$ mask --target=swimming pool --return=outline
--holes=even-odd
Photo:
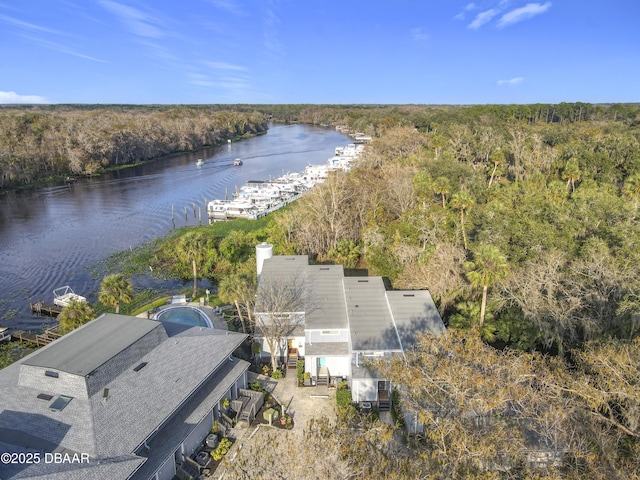
[[[208,316],[201,310],[195,307],[187,306],[176,306],[174,307],[169,307],[160,311],[155,315],[154,319],[158,321],[182,324],[192,326],[202,326],[212,328],[214,327]]]

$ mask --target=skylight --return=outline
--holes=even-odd
[[[48,401],[54,398],[52,397],[54,396],[47,394],[41,393],[37,395],[37,398],[43,400]]]
[[[64,409],[69,403],[73,398],[74,397],[63,396],[65,395],[61,395],[50,405],[50,409],[53,411],[60,411]]]
[[[47,370],[45,372],[45,376],[51,377],[54,378],[59,378],[59,376],[58,372]]]

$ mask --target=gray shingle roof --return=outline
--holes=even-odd
[[[352,351],[399,351],[401,348],[385,294],[385,287],[381,277],[345,277],[344,282],[345,297],[349,321],[352,345]]]
[[[400,340],[404,350],[415,344],[419,333],[441,334],[445,332],[445,327],[437,309],[429,292],[425,290],[419,291],[387,291],[386,294]]]
[[[310,303],[310,308],[305,319],[307,327],[314,329],[325,329],[348,328],[348,323],[343,284],[344,272],[342,265],[309,265],[306,271],[310,284],[312,297]]]
[[[131,317],[113,314],[104,314],[104,321],[97,322],[93,321],[75,330],[72,335],[66,335],[57,341],[40,350],[23,362],[26,365],[46,367],[84,376],[90,373],[130,345],[134,343],[158,326],[159,323],[151,320],[139,319],[131,322]]]
[[[110,369],[112,363],[117,372],[116,376],[105,375],[107,392],[102,387],[86,396],[72,394],[73,399],[63,410],[52,412],[49,407],[51,403],[37,398],[38,393],[50,393],[38,387],[37,380],[44,377],[41,366],[52,368],[41,358],[58,360],[58,354],[48,357],[43,354],[37,362],[32,358],[44,352],[40,351],[0,371],[0,442],[12,445],[12,451],[22,451],[30,446],[50,451],[55,445],[57,451],[68,451],[88,454],[105,462],[112,462],[118,471],[128,465],[130,469],[127,475],[94,475],[84,466],[79,468],[88,475],[82,478],[127,478],[140,464],[131,455],[141,443],[178,412],[207,382],[224,381],[229,357],[246,337],[246,335],[200,327],[195,327],[165,338],[149,352],[144,347],[136,358],[124,368],[117,363],[123,358],[116,355],[116,360],[103,362],[98,372]],[[145,347],[144,336],[140,337],[139,332],[146,329],[155,341],[157,328],[164,329],[161,323],[129,317],[130,323],[141,322],[144,328],[133,327],[131,338],[138,338]],[[105,315],[88,324],[110,322],[114,319]],[[93,377],[89,377],[75,376],[89,386]],[[238,360],[234,365],[244,371],[248,365]],[[63,337],[46,348],[50,350],[67,338]],[[9,476],[0,464],[0,477],[4,478]],[[110,331],[110,326],[85,330]],[[129,342],[122,341],[118,344],[125,349],[131,346]],[[115,352],[111,349],[100,349],[99,356],[104,359],[104,351]],[[147,364],[137,372],[132,369],[143,362]],[[26,432],[26,436],[12,434],[16,429]],[[36,376],[29,381],[21,380],[35,372]],[[61,388],[67,385],[61,374]],[[67,472],[60,478],[74,478]],[[82,334],[81,329],[68,335]],[[196,407],[192,405],[190,412],[197,411]],[[63,344],[76,345],[68,341]]]

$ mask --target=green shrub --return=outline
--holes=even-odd
[[[300,359],[297,362],[296,369],[298,382],[301,386],[304,380],[304,372],[305,364],[304,360]]]
[[[225,437],[220,442],[218,446],[215,450],[211,451],[210,454],[214,461],[218,461],[222,459],[222,458],[228,451],[232,444],[232,443],[229,439]]]
[[[352,401],[350,390],[346,389],[338,389],[336,392],[336,400],[338,407],[345,408],[350,408]]]
[[[283,376],[283,372],[279,369],[277,369],[273,371],[271,375],[271,378],[276,379],[281,379]]]

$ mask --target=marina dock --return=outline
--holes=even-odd
[[[319,183],[324,182],[333,171],[349,172],[365,147],[360,144],[349,144],[343,147],[336,147],[334,156],[328,159],[325,164],[313,165],[308,165],[303,172],[289,173],[275,179],[250,181],[233,194],[234,200],[223,200],[217,199],[207,203],[207,213],[210,223],[231,220],[236,218],[259,219],[285,206],[299,198]]]

